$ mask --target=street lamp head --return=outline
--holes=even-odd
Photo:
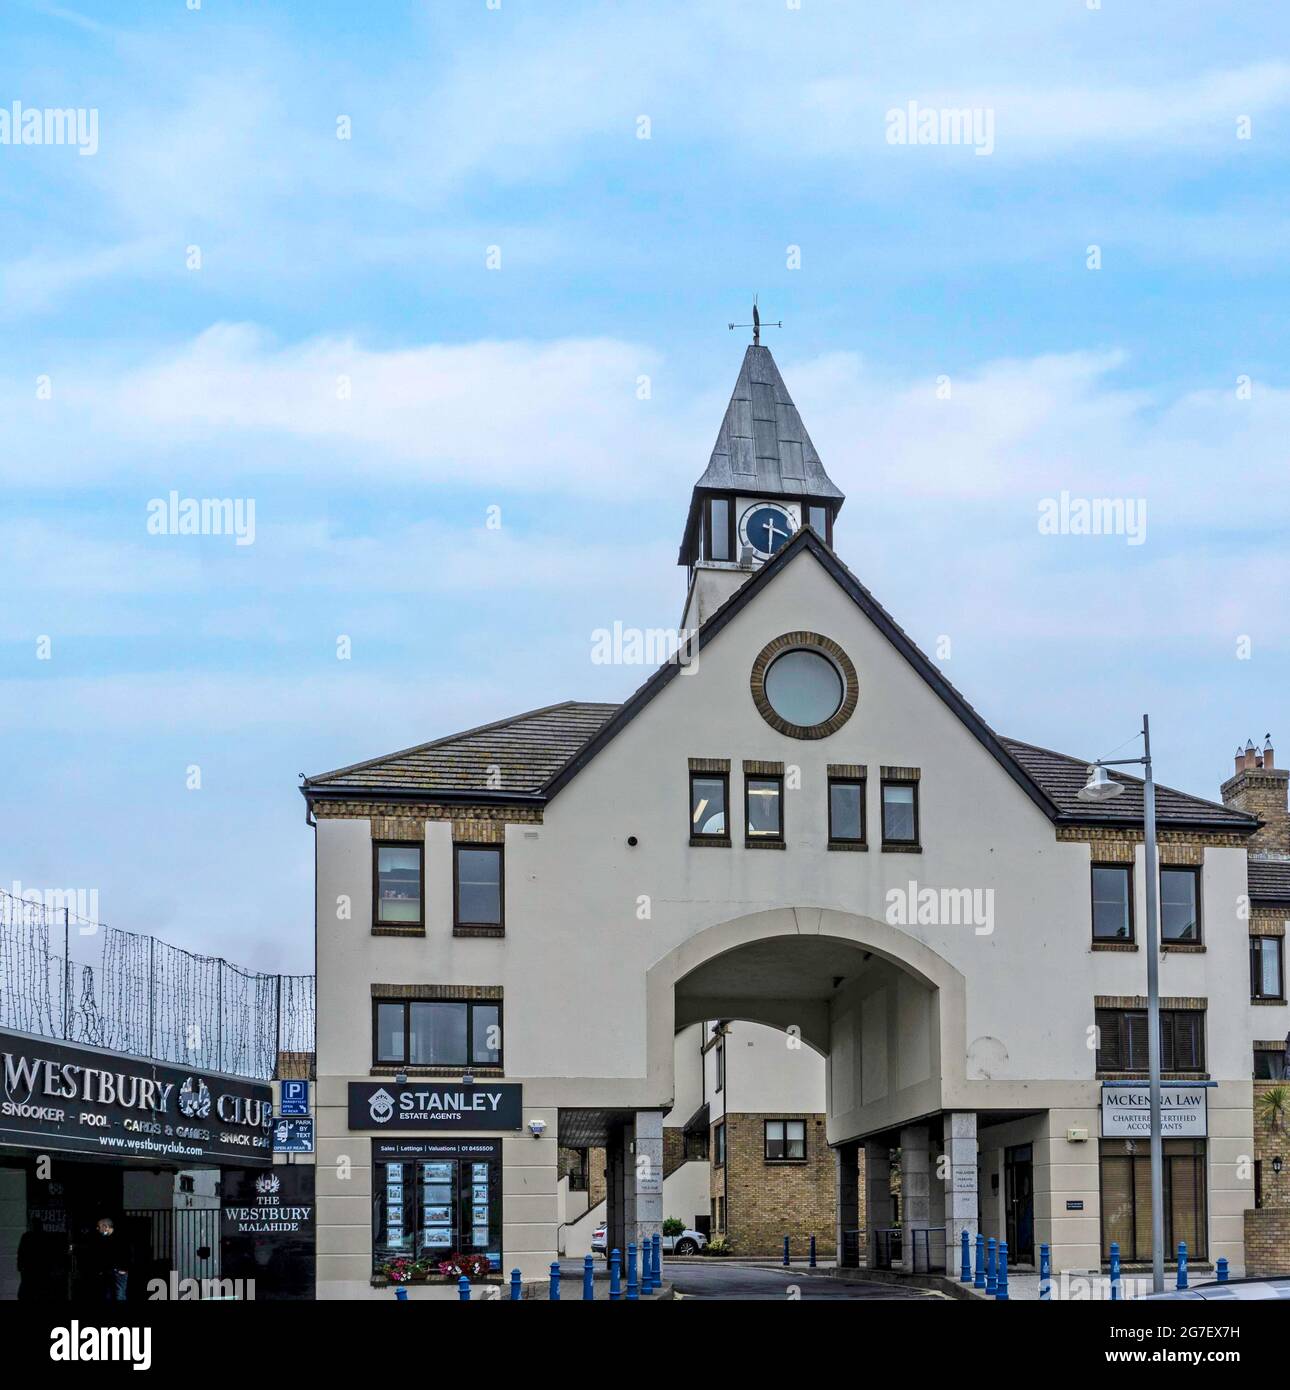
[[[1077,794],[1079,800],[1091,802],[1101,802],[1110,800],[1121,795],[1124,789],[1123,784],[1112,780],[1107,771],[1101,764],[1096,764],[1088,768],[1088,780]]]

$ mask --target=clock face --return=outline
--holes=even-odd
[[[793,534],[795,527],[791,514],[783,507],[769,503],[755,504],[746,511],[740,521],[740,537],[742,542],[752,546],[757,553],[764,556],[773,555]]]

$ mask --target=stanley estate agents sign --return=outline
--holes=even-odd
[[[468,1084],[437,1079],[406,1083],[348,1083],[348,1127],[352,1130],[381,1130],[427,1132],[520,1129],[522,1121],[522,1086],[514,1083]]]
[[[271,1086],[162,1064],[134,1057],[0,1032],[0,1143],[107,1157],[173,1160],[183,1166],[210,1160],[270,1163]]]

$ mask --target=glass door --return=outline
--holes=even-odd
[[[1031,1144],[1005,1149],[1005,1177],[1006,1231],[1011,1264],[1034,1264],[1033,1175],[1033,1153]]]

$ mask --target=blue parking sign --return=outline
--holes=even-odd
[[[292,1079],[280,1081],[281,1092],[279,1114],[286,1116],[307,1116],[309,1112],[309,1084],[307,1080]]]
[[[275,1117],[273,1121],[272,1142],[273,1153],[309,1153],[314,1151],[314,1131],[312,1118],[291,1118]]]

